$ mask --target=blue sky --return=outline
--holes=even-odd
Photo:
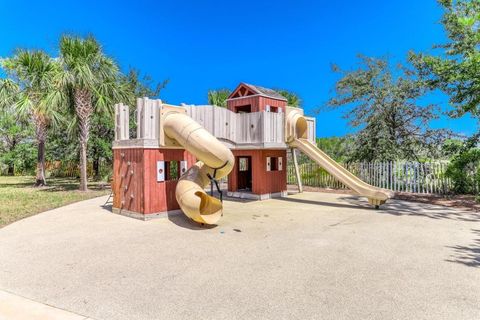
[[[170,103],[206,104],[206,94],[209,89],[226,87],[232,89],[242,81],[269,87],[280,87],[294,91],[302,97],[306,112],[310,114],[331,97],[336,77],[329,68],[333,62],[344,68],[354,67],[357,53],[375,56],[387,55],[401,61],[409,50],[430,51],[432,44],[445,42],[442,26],[438,23],[442,12],[435,0],[371,1],[281,1],[189,1],[90,1],[18,1],[0,0],[0,56],[8,56],[16,48],[41,48],[55,55],[59,36],[64,33],[93,34],[103,43],[106,52],[115,58],[124,70],[135,67],[159,80],[170,79],[170,83],[161,96]],[[353,131],[341,116],[342,110],[317,113],[317,136],[339,136]],[[455,120],[445,118],[434,123],[434,127],[446,127],[469,135],[475,131],[476,122],[468,117]],[[446,99],[437,94],[434,98],[446,106]]]

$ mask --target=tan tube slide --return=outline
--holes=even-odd
[[[287,116],[287,133],[291,135],[287,139],[290,146],[297,148],[318,164],[338,180],[360,195],[367,197],[370,204],[374,205],[376,208],[380,205],[393,196],[393,192],[372,186],[361,180],[335,161],[322,151],[314,144],[307,139],[307,123],[305,118],[300,113],[293,111]]]
[[[223,206],[220,200],[207,194],[204,189],[211,183],[208,175],[219,179],[229,174],[234,165],[234,157],[231,151],[219,141],[204,128],[187,115],[182,113],[168,113],[164,118],[164,122],[163,127],[166,135],[177,142],[188,151],[194,155],[199,161],[186,172],[179,180],[176,189],[176,198],[183,212],[190,218],[197,222],[207,224],[216,224],[222,215],[223,210]]]

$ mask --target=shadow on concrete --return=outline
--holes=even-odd
[[[442,206],[417,202],[410,202],[408,201],[391,199],[385,204],[380,207],[379,213],[400,216],[406,215],[411,216],[427,217],[433,219],[447,219],[468,222],[480,222],[480,213]],[[346,196],[338,198],[354,206],[368,207],[369,205],[365,197],[354,196]]]
[[[362,203],[356,204],[341,203],[333,202],[328,202],[311,200],[294,198],[288,197],[283,197],[281,198],[277,198],[277,201],[278,200],[297,203],[308,204],[326,206],[339,208],[358,209],[362,209],[371,210],[375,209],[373,207],[368,205],[368,203],[365,205],[360,204]]]
[[[111,214],[112,212],[113,205],[110,203],[108,204],[104,204],[100,206],[103,210],[109,211]]]
[[[168,220],[180,227],[192,230],[206,230],[215,228],[218,225],[213,225],[201,224],[194,221],[190,219],[185,215],[182,213],[177,213],[173,214],[168,214]]]
[[[168,214],[168,220],[177,225],[178,226],[188,229],[193,230],[203,230],[215,228],[218,225],[203,225],[195,222],[187,217],[182,213],[174,213],[172,214]],[[103,205],[99,206],[104,210],[109,212],[107,213],[112,213],[112,204],[110,203],[108,204]],[[128,217],[126,217],[130,219],[132,218]],[[124,215],[119,215],[122,216]]]
[[[480,268],[480,229],[471,229],[472,233],[474,233],[477,238],[473,240],[473,243],[467,246],[455,245],[457,246],[447,246],[447,248],[452,249],[454,252],[450,259],[445,260],[451,262],[462,264],[466,266]]]
[[[235,202],[242,203],[247,203],[259,201],[260,200],[252,199],[245,199],[241,198],[233,197],[224,196],[223,199],[225,201]]]

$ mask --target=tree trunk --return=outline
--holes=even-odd
[[[8,168],[7,175],[12,176],[14,176],[15,172],[15,167],[13,163],[10,163],[8,166]]]
[[[89,137],[90,123],[90,119],[93,112],[92,102],[91,98],[91,94],[88,90],[82,89],[75,89],[74,93],[75,107],[75,111],[79,121],[79,131],[80,153],[80,184],[79,191],[88,191],[87,182],[88,182],[87,171],[87,145]]]
[[[98,157],[95,157],[93,160],[93,168],[95,179],[95,180],[99,180],[100,178],[100,161]]]
[[[37,148],[38,148],[37,153],[37,161],[36,178],[35,187],[46,186],[45,171],[45,152],[46,130],[46,119],[41,115],[34,115],[34,120],[36,128],[35,127],[36,132]]]

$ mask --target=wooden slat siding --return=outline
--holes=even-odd
[[[195,163],[195,158],[190,154],[183,150],[166,150],[134,148],[131,149],[114,149],[113,187],[114,197],[113,203],[113,207],[144,214],[160,212],[177,209],[179,208],[175,198],[175,189],[177,181],[156,182],[156,161],[186,160],[189,168]],[[121,155],[123,152],[125,156],[122,159]],[[122,207],[122,200],[126,203]],[[127,165],[130,160],[131,166]]]
[[[266,110],[265,106],[268,105],[282,109],[282,113],[286,113],[286,105],[287,105],[286,101],[269,98],[260,96],[261,97],[258,97],[259,102],[258,103],[258,110],[255,111],[264,111]]]
[[[200,124],[217,138],[229,141],[234,144],[263,143],[273,143],[284,144],[284,115],[280,113],[258,112],[237,114],[226,109],[210,106],[186,106],[187,114]]]
[[[141,212],[143,199],[143,189],[141,181],[143,180],[143,161],[141,151],[141,149],[126,149],[120,150],[114,150],[114,162],[113,187],[114,197],[113,206],[116,208],[121,208],[136,212]],[[123,152],[124,157],[120,156]],[[125,203],[122,205],[122,200]],[[131,172],[133,169],[133,175]]]
[[[121,157],[120,155],[122,151],[114,148],[113,153],[113,164],[112,183],[113,203],[113,207],[117,208],[121,208],[120,190],[121,178]]]
[[[235,108],[241,106],[247,105],[251,105],[251,111],[254,112],[258,112],[259,110],[259,97],[257,96],[250,97],[246,96],[248,97],[239,98],[231,100],[227,100],[227,106],[228,110],[235,112]]]
[[[237,157],[242,156],[251,156],[252,176],[252,193],[257,194],[265,194],[286,191],[287,175],[286,150],[266,150],[233,150],[232,151],[236,158],[234,167],[228,178],[228,190],[233,192],[238,190],[237,183],[237,172],[238,170]],[[280,171],[266,171],[266,157],[283,157],[283,169]]]
[[[251,105],[251,112],[256,112],[265,111],[265,105],[269,105],[273,107],[281,108],[284,114],[286,110],[286,102],[282,100],[279,100],[261,96],[245,96],[245,97],[233,99],[234,100],[227,100],[227,109],[235,112],[236,107],[241,106],[247,105]]]
[[[264,113],[260,113],[262,120],[262,126],[263,130],[260,129],[258,136],[262,142],[280,143],[284,143],[284,115],[280,113],[272,113],[266,112]],[[263,132],[263,138],[261,135]]]
[[[145,166],[144,169],[145,203],[145,207],[142,213],[147,214],[179,209],[179,207],[175,197],[175,189],[178,181],[174,180],[159,182],[156,181],[157,174],[156,169],[156,165],[157,161],[178,161],[187,160],[187,167],[190,168],[195,162],[195,158],[188,152],[180,149],[176,150],[154,149],[144,149]]]

